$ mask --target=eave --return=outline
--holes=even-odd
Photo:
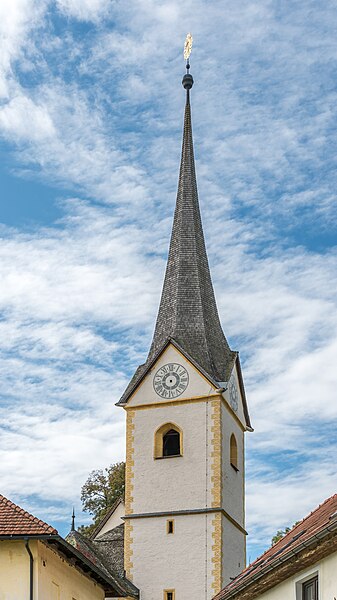
[[[128,581],[128,585],[134,587],[134,591],[132,594],[124,589],[122,580],[109,576],[95,565],[80,552],[59,535],[15,535],[0,535],[0,541],[25,540],[38,540],[44,543],[45,545],[54,550],[61,556],[66,559],[68,563],[78,569],[85,575],[90,577],[102,587],[107,597],[113,598],[126,597],[130,597],[139,598],[139,590]]]
[[[230,586],[234,585],[233,589],[224,590],[215,596],[213,600],[253,600],[265,592],[302,570],[316,563],[337,550],[337,522],[323,528],[323,529],[287,552],[271,561],[260,569],[257,573],[250,576],[247,580],[235,585],[235,581]]]

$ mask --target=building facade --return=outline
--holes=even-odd
[[[190,93],[193,83],[188,67],[182,83],[186,94],[182,151],[177,198],[169,253],[161,300],[152,343],[146,362],[139,367],[118,404],[126,410],[127,428],[126,434],[125,563],[126,576],[139,588],[142,600],[187,600],[209,600],[245,567],[244,462],[244,432],[251,429],[238,354],[230,349],[220,323],[207,258],[198,200],[192,137]]]

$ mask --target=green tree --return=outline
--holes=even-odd
[[[278,530],[274,536],[272,538],[271,542],[272,546],[278,542],[281,539],[294,527],[300,522],[298,521],[296,521],[292,527],[287,527],[283,530]]]
[[[125,463],[122,462],[114,464],[107,468],[103,469],[93,470],[84,484],[81,489],[82,510],[89,513],[93,516],[93,523],[88,526],[81,526],[77,529],[84,535],[89,536],[113,504],[120,498],[124,498],[125,488]]]

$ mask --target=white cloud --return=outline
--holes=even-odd
[[[0,126],[5,136],[18,142],[30,142],[39,141],[40,143],[45,139],[48,141],[56,133],[50,116],[44,107],[36,105],[27,97],[22,96],[13,98],[8,104],[4,105],[0,112]]]
[[[59,10],[69,17],[73,17],[79,20],[86,21],[91,21],[95,22],[104,17],[108,12],[110,7],[114,6],[115,0],[56,0],[56,4]]]
[[[134,367],[145,358],[157,308],[171,221],[178,168],[183,97],[179,81],[183,71],[181,48],[187,29],[195,35],[192,69],[196,82],[193,92],[193,116],[200,196],[217,297],[226,333],[241,351],[255,433],[249,438],[248,511],[255,548],[280,526],[289,524],[331,492],[331,477],[337,457],[321,433],[336,416],[335,396],[336,320],[336,254],[329,239],[335,207],[335,142],[336,100],[331,69],[337,58],[332,3],[313,8],[316,19],[309,19],[303,7],[279,12],[268,2],[173,3],[142,0],[129,4],[95,0],[60,0],[56,3],[17,0],[0,4],[0,17],[3,39],[3,76],[0,83],[5,102],[0,108],[0,133],[12,146],[16,172],[60,186],[84,199],[64,202],[64,218],[55,225],[26,233],[3,227],[1,240],[0,331],[2,342],[1,391],[7,409],[2,449],[6,457],[1,466],[2,492],[17,497],[27,488],[45,501],[52,500],[51,515],[62,511],[56,500],[72,501],[90,470],[123,457],[123,416],[113,406]],[[54,6],[65,18],[61,34],[52,28]],[[73,25],[73,19],[94,23],[84,36]],[[291,452],[293,464],[281,456]],[[302,489],[311,490],[303,501]],[[315,473],[321,486],[313,486]],[[49,6],[48,20],[42,17]]]

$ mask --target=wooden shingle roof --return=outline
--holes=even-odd
[[[189,75],[189,88],[184,85],[186,75],[183,80],[183,85],[187,89],[184,119],[183,138],[177,196],[168,259],[159,309],[152,342],[146,362],[138,368],[117,405],[125,405],[132,394],[169,341],[175,343],[213,382],[228,382],[238,354],[230,348],[221,326],[214,293],[207,255],[199,205],[193,145],[190,97],[190,88],[193,84],[193,79]],[[247,426],[250,427],[247,405],[245,409]]]

